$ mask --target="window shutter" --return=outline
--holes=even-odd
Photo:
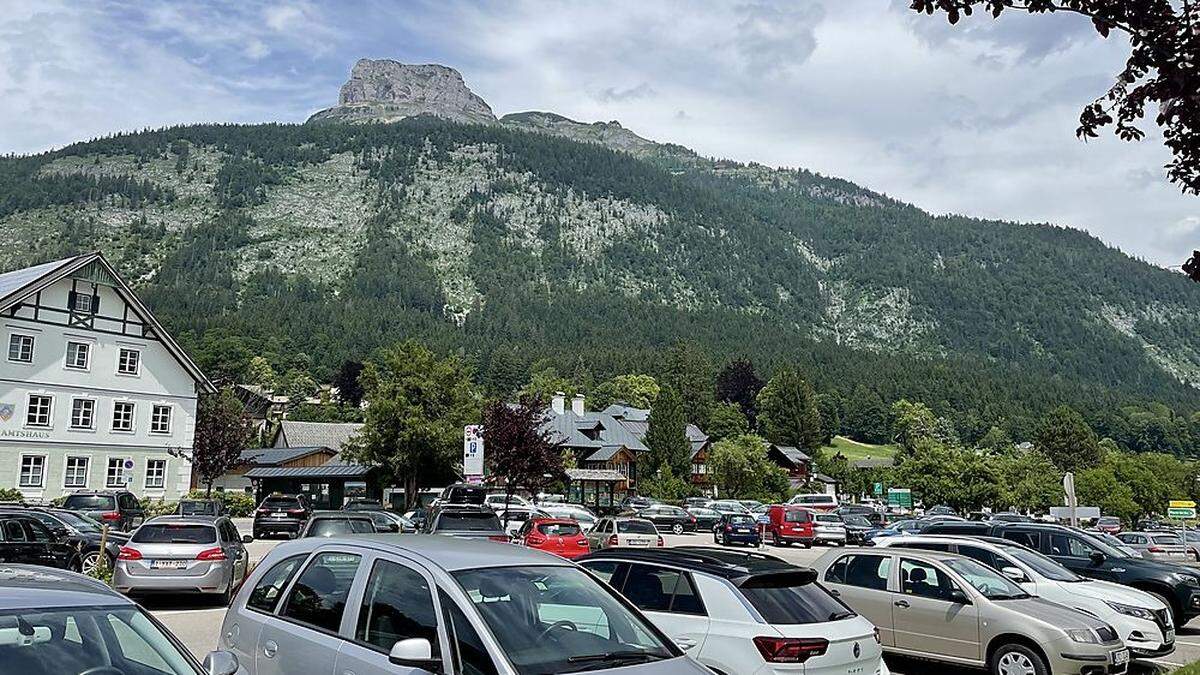
[[[92,299],[92,314],[99,314],[100,298],[99,294],[93,294]]]
[[[75,304],[77,292],[73,290],[69,291],[68,298],[68,310],[74,314],[76,304]]]

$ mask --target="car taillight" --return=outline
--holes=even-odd
[[[118,560],[139,560],[143,557],[139,550],[131,548],[122,546],[119,550]]]
[[[290,509],[286,511],[290,515],[301,515],[305,513],[305,509]]]
[[[665,543],[664,539],[660,534],[657,538],[657,547],[664,547]]]
[[[724,531],[729,532],[731,532],[733,528],[732,529],[732,525],[728,524],[727,523],[724,527]]]
[[[575,542],[577,546],[585,547],[589,546],[589,541],[585,538],[581,538]]]
[[[270,513],[270,510],[265,508],[261,508],[257,509],[256,513],[260,515],[265,515]]]
[[[810,658],[825,654],[828,647],[828,640],[821,638],[787,638],[767,636],[760,636],[753,639],[755,645],[766,662],[777,663],[804,663]]]
[[[1163,553],[1166,551],[1160,547],[1156,546],[1151,546],[1146,550],[1151,553]]]
[[[690,518],[690,522],[694,525],[697,521],[695,517],[693,516],[691,517]]]
[[[197,556],[195,560],[202,561],[222,561],[227,559],[224,549],[217,547],[201,551]]]
[[[120,519],[120,513],[116,511],[101,513],[101,520],[106,521],[115,521]]]
[[[615,547],[619,545],[618,536],[614,534],[609,537],[607,546],[611,547]]]

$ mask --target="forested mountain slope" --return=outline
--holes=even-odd
[[[0,159],[0,269],[10,269],[84,250],[100,249],[137,284],[148,303],[215,375],[231,375],[254,352],[289,360],[300,353],[319,376],[392,340],[415,335],[443,348],[464,348],[485,372],[498,350],[527,364],[539,358],[595,376],[652,369],[662,349],[677,339],[695,339],[719,358],[746,354],[768,367],[788,359],[802,364],[819,387],[849,391],[862,384],[889,400],[905,394],[986,422],[1016,417],[1063,400],[1094,410],[1140,399],[1162,400],[1183,413],[1200,408],[1195,382],[1200,382],[1200,287],[1178,275],[1135,260],[1078,230],[931,215],[847,182],[805,172],[703,159],[678,146],[650,144],[607,124],[584,131],[583,142],[553,135],[576,123],[543,112],[489,124],[461,124],[422,115],[391,124],[203,125],[127,134],[73,145],[48,154]],[[599,144],[613,137],[634,155]]]

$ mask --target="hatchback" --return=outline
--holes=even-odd
[[[255,511],[253,523],[253,535],[256,539],[264,537],[269,534],[277,534],[282,533],[290,537],[298,537],[311,512],[307,499],[304,495],[285,495],[276,493],[266,497]]]
[[[76,573],[22,565],[5,565],[0,571],[0,659],[2,672],[26,675],[55,675],[85,673],[100,675],[236,675],[240,667],[237,657],[229,652],[210,652],[203,666],[192,657],[186,648],[146,611],[97,580]]]
[[[814,564],[824,585],[878,628],[884,650],[963,666],[988,668],[993,675],[1021,673],[1040,675],[1097,675],[1126,672],[1130,654],[1113,627],[1090,614],[1032,596],[1002,574],[970,558],[955,554],[906,549],[875,548],[829,551]]]
[[[672,549],[636,550],[617,549],[595,553],[581,559],[579,563],[622,593],[691,656],[714,671],[731,675],[761,675],[802,672],[808,675],[887,674],[881,655],[882,651],[873,626],[817,584],[814,570],[797,567],[771,556],[695,547],[681,547]]]
[[[175,516],[158,516],[139,527],[121,548],[113,573],[113,588],[127,595],[149,593],[178,593],[183,592],[219,595],[226,603],[248,572],[249,556],[244,544],[253,541],[251,537],[241,537],[228,517],[211,518]]]
[[[594,550],[621,546],[645,548],[650,547],[661,547],[665,545],[664,539],[658,532],[654,524],[648,520],[632,517],[604,517],[588,532],[589,547]]]
[[[1191,561],[1192,557],[1189,550],[1182,539],[1176,534],[1172,532],[1157,532],[1121,532],[1115,536],[1128,546],[1139,552],[1143,558],[1168,562],[1186,563]]]
[[[572,519],[534,518],[525,522],[513,538],[515,543],[571,559],[587,554],[590,550],[588,539],[583,533],[578,522]]]
[[[816,534],[813,519],[813,513],[804,507],[789,505],[772,505],[767,512],[767,521],[763,526],[763,537],[776,546],[788,546],[794,543],[798,543],[809,548],[815,540]]]
[[[714,529],[714,542],[727,546],[737,543],[758,547],[761,543],[761,537],[756,519],[753,515],[739,514],[724,514]]]
[[[348,511],[313,511],[299,537],[326,537],[357,533],[372,533],[376,532],[374,521],[368,513]]]
[[[540,551],[482,541],[432,536],[365,535],[330,539],[302,539],[279,545],[264,558],[232,603],[220,629],[220,646],[238,655],[248,675],[416,675],[423,673],[486,675],[548,675],[583,672],[629,675],[704,675],[707,671],[689,658],[628,601],[576,565]]]
[[[433,507],[428,515],[424,532],[428,534],[436,534],[467,538],[487,539],[498,542],[509,542],[509,537],[496,513],[486,506],[463,504],[446,504]]]
[[[817,513],[813,515],[814,536],[815,542],[837,546],[845,545],[847,540],[847,530],[840,517],[832,513]]]
[[[691,531],[697,531],[697,519],[687,511],[679,507],[663,504],[659,504],[641,509],[636,512],[637,516],[653,522],[659,531],[672,533],[678,535]]]
[[[82,490],[69,495],[64,501],[62,508],[82,513],[119,531],[129,532],[144,522],[146,513],[136,496],[125,490]]]

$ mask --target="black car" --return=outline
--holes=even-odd
[[[635,512],[638,517],[651,521],[660,532],[670,532],[677,535],[697,529],[697,519],[682,508],[663,504],[659,504],[640,509]]]
[[[869,521],[873,528],[880,528],[885,526],[885,519],[882,513],[872,507],[859,504],[854,505],[843,505],[833,510],[833,513],[843,517],[850,515],[856,515],[864,517]]]
[[[457,504],[484,505],[487,495],[487,489],[481,485],[466,483],[456,483],[445,488],[438,499],[438,504]]]
[[[92,574],[101,559],[101,524],[84,515],[63,509],[34,507],[22,509],[5,509],[3,513],[13,513],[27,515],[38,520],[60,541],[71,547],[74,553],[67,568],[87,574]],[[121,544],[128,540],[128,535],[110,530],[105,541],[105,549],[107,553],[107,565],[110,570],[119,553]]]
[[[1200,615],[1200,572],[1185,566],[1129,556],[1089,533],[1065,526],[1045,523],[1013,523],[990,521],[986,522],[935,522],[922,531],[923,535],[937,534],[967,536],[995,536],[1019,543],[1043,554],[1082,576],[1127,585],[1154,595],[1170,607],[1174,626],[1181,626]]]
[[[703,507],[693,507],[688,509],[688,513],[696,520],[696,531],[701,532],[710,532],[721,521],[722,515],[720,512]]]
[[[10,512],[0,513],[0,563],[20,563],[65,569],[69,569],[79,553],[68,542],[55,536],[40,520],[26,513]]]
[[[430,509],[423,532],[427,534],[438,534],[469,538],[488,539],[501,542],[508,542],[510,538],[504,529],[496,513],[489,507],[471,504],[444,504]]]
[[[184,499],[179,502],[175,511],[176,515],[190,516],[203,515],[217,517],[225,514],[225,507],[223,502],[219,500],[206,499],[202,500],[198,499]]]
[[[136,496],[125,490],[82,490],[69,495],[64,501],[61,508],[80,512],[118,531],[131,532],[145,521],[145,512]]]
[[[342,510],[351,511],[375,511],[384,510],[381,501],[369,499],[350,499],[342,506]]]
[[[294,495],[273,494],[264,499],[255,512],[252,530],[255,539],[263,538],[268,534],[277,534],[281,533],[293,538],[299,536],[312,511],[304,494]]]
[[[849,513],[840,515],[847,534],[847,544],[852,545],[862,545],[867,544],[867,533],[875,530],[876,528],[868,518],[859,514]]]

